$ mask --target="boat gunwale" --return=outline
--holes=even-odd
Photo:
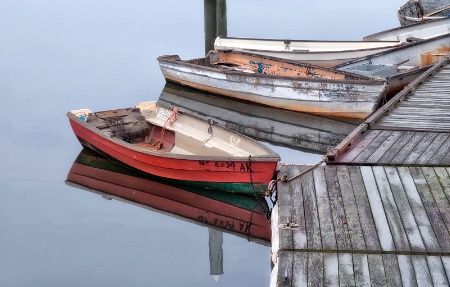
[[[431,24],[433,24],[437,22],[445,22],[450,20],[450,17],[443,17],[445,18],[440,18],[428,20],[426,21],[422,21],[415,23],[386,30],[368,35],[363,38],[364,40],[366,39],[369,41],[376,41],[377,38],[374,38],[374,37],[385,34],[398,31],[405,30],[405,32],[408,28],[413,27],[424,25],[428,26],[432,26],[429,28],[433,28],[435,26]],[[434,38],[433,36],[432,38],[428,38],[430,39]],[[404,17],[408,17],[410,16],[406,16]],[[411,43],[413,42],[409,42],[407,43]],[[413,18],[415,17],[410,17]],[[450,26],[450,21],[449,23]]]
[[[289,41],[289,44],[298,43],[331,43],[329,44],[338,43],[348,43],[353,44],[364,43],[377,43],[396,44],[394,45],[383,46],[363,48],[359,48],[340,50],[326,50],[320,51],[298,50],[273,50],[253,48],[239,48],[233,47],[225,48],[228,45],[214,44],[215,50],[221,50],[248,51],[252,51],[248,53],[255,51],[270,52],[284,54],[322,54],[345,53],[349,53],[357,51],[363,51],[361,52],[370,51],[384,49],[389,49],[400,46],[405,43],[401,41],[396,41],[392,40],[386,41],[382,40],[354,41],[324,40],[292,40],[288,39],[284,40],[278,39],[249,38],[229,37],[217,37],[215,41],[225,39],[249,41],[257,40],[255,41],[279,42],[280,44],[284,41]]]
[[[147,149],[127,142],[121,139],[110,137],[94,126],[83,121],[72,112],[78,110],[73,110],[68,112],[67,113],[67,117],[79,126],[92,132],[107,142],[112,142],[122,148],[150,156],[161,158],[165,158],[177,160],[197,161],[199,160],[220,161],[249,162],[249,156],[212,156],[179,154]],[[271,162],[280,162],[280,156],[268,147],[245,135],[237,133],[231,130],[223,128],[219,126],[214,126],[217,128],[230,132],[230,133],[254,142],[262,149],[266,151],[268,155],[251,155],[250,159],[251,161],[262,162],[266,161]],[[187,114],[182,114],[190,118],[195,118]]]
[[[249,51],[250,54],[254,51],[269,52],[283,54],[287,54],[300,55],[304,54],[307,55],[332,54],[341,53],[346,54],[358,51],[364,52],[366,51],[370,51],[384,49],[384,50],[393,48],[398,47],[406,43],[399,42],[399,45],[395,46],[377,47],[373,48],[357,49],[347,50],[325,51],[307,51],[295,50],[291,51],[275,50],[252,49],[250,48],[216,48],[216,50],[228,51],[229,50],[238,51],[242,51],[244,52]],[[338,60],[346,60],[344,59],[335,59]]]
[[[262,38],[242,37],[224,37],[220,36],[215,39],[231,39],[238,40],[242,39],[247,40],[255,40],[270,41],[277,42],[286,41],[290,41],[290,43],[294,43],[297,42],[299,43],[304,42],[309,43],[313,43],[317,42],[318,43],[322,42],[329,43],[357,43],[361,42],[368,43],[372,42],[375,43],[384,43],[382,42],[391,43],[398,43],[401,41],[380,41],[372,40],[374,41],[346,40],[303,40],[283,39]]]

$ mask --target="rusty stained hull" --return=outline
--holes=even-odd
[[[158,58],[162,73],[167,81],[222,95],[233,98],[246,100],[278,108],[328,116],[355,118],[365,118],[373,112],[386,92],[386,83],[382,81],[372,80],[366,77],[353,77],[351,73],[344,74],[336,73],[332,70],[315,66],[305,65],[300,69],[290,66],[284,66],[275,61],[268,62],[265,58],[240,59],[232,56],[221,58],[220,62],[229,62],[236,66],[241,66],[250,62],[256,67],[246,67],[253,72],[246,72],[222,69],[191,61],[182,61],[176,58],[163,56]]]

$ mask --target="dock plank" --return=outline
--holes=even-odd
[[[309,252],[308,255],[308,286],[322,286],[324,285],[325,275],[324,258],[324,254],[319,252]],[[302,285],[298,285],[296,286],[300,286]]]
[[[411,249],[400,217],[399,212],[394,199],[392,193],[389,182],[383,167],[373,167],[372,169],[374,174],[379,191],[379,193],[384,209],[390,229],[392,235],[394,239],[394,243],[397,251],[410,251]]]
[[[371,167],[361,166],[361,173],[363,177],[369,201],[370,206],[372,211],[374,222],[377,230],[377,234],[383,234],[383,236],[379,236],[380,243],[382,251],[395,251],[395,246],[393,236],[391,232],[390,228],[385,211],[382,207],[383,206],[381,198],[378,189],[375,177],[373,171]]]
[[[434,169],[438,178],[439,181],[447,198],[447,199],[450,203],[450,179],[449,170],[448,168],[440,167],[435,167]]]
[[[435,133],[425,133],[425,135],[422,139],[414,148],[405,159],[403,162],[405,164],[412,164],[416,163],[416,162],[423,153],[428,146],[432,143],[437,136],[439,134]]]
[[[417,132],[415,132],[411,139],[407,142],[407,143],[391,161],[392,164],[402,164],[414,148],[421,142],[425,135],[425,133]]]
[[[292,231],[293,241],[293,249],[305,249],[308,247],[307,238],[306,222],[304,206],[303,189],[300,177],[296,179],[289,184],[292,197],[290,204],[292,207],[292,222],[298,226]],[[295,174],[291,173],[289,174],[289,178],[301,173],[309,167],[305,166],[300,166],[299,169],[295,169]]]
[[[323,248],[321,234],[317,203],[314,188],[313,172],[311,170],[302,176],[302,185],[304,201],[305,220],[305,224],[307,233],[307,248],[314,250],[319,250]]]
[[[417,161],[417,164],[425,164],[429,162],[447,139],[449,137],[447,133],[438,133],[434,140],[432,141],[420,156]]]
[[[450,257],[448,256],[441,256],[441,258],[444,270],[445,270],[447,277],[448,280],[450,280]]]
[[[291,252],[293,255],[293,264],[292,281],[292,286],[308,286],[309,274],[308,261],[309,253],[303,252]],[[315,285],[318,286],[320,285]]]
[[[336,166],[337,173],[337,177],[341,192],[345,213],[345,221],[350,239],[351,245],[351,250],[365,250],[366,246],[360,220],[352,182],[349,174],[349,170],[343,166]]]
[[[379,146],[365,162],[382,163],[384,162],[380,160],[385,154],[391,150],[394,145],[397,145],[397,141],[400,139],[404,132],[402,131],[392,131],[389,135]]]
[[[394,142],[396,143],[390,146],[390,147],[384,154],[380,159],[379,162],[384,163],[390,163],[393,159],[403,148],[411,139],[413,136],[415,132],[409,131],[404,131],[406,132],[401,132],[401,136]]]
[[[443,165],[450,165],[450,151],[448,152],[447,153],[444,157],[443,155],[443,158],[441,160],[440,164]]]
[[[399,215],[410,246],[412,252],[426,252],[425,246],[422,239],[419,229],[417,225],[410,205],[405,191],[398,172],[395,167],[384,167],[385,172],[390,185],[391,193],[395,202]],[[398,251],[399,246],[396,244]]]
[[[281,251],[279,254],[279,258],[277,263],[278,265],[277,281],[277,286],[294,286],[292,285],[293,277],[295,276],[293,272],[293,260],[294,254],[291,252],[285,251]]]
[[[361,229],[363,233],[365,244],[367,249],[377,251],[381,250],[380,240],[378,235],[376,225],[373,216],[365,184],[363,178],[360,167],[350,166],[349,165],[348,170],[350,175],[350,179],[352,184],[355,191],[354,194],[359,218],[361,225]]]
[[[385,274],[388,285],[389,286],[397,287],[402,285],[399,267],[398,263],[397,256],[396,254],[382,254],[384,265]]]
[[[416,280],[418,284],[418,286],[429,286],[432,281],[432,280],[429,268],[428,270],[428,265],[426,261],[426,257],[422,255],[413,255],[412,257],[411,255],[412,262],[416,276]]]
[[[448,282],[446,273],[440,257],[438,256],[427,256],[426,259],[427,259],[428,269],[430,270],[430,274],[432,279],[433,286],[449,286],[449,282]]]
[[[427,163],[428,165],[432,165],[443,164],[444,162],[445,156],[449,153],[450,147],[450,138],[449,134],[445,134],[447,135],[447,138],[443,144],[436,150],[434,154],[429,160]]]
[[[278,200],[278,224],[280,225],[285,224],[294,220],[292,216],[290,203],[292,203],[292,186],[287,184],[278,185],[278,190],[277,194]],[[280,249],[293,249],[293,230],[286,228],[278,228]],[[297,171],[289,166],[283,166],[281,170],[281,174],[286,174],[290,176]]]
[[[336,253],[324,253],[324,285],[329,286],[339,286],[339,265],[338,254]]]
[[[368,262],[368,255],[366,254],[362,254],[354,253],[353,256],[354,272],[355,286],[371,286],[370,277],[369,267]]]
[[[370,157],[379,149],[392,133],[392,131],[386,130],[382,130],[370,143],[370,144],[365,146],[364,150],[359,153],[359,155],[351,162],[358,163],[362,163],[367,161],[369,157]]]
[[[325,177],[332,214],[334,228],[336,241],[338,250],[352,250],[351,245],[345,212],[341,195],[340,188],[338,180],[336,167],[330,166],[325,169]]]
[[[368,254],[368,259],[369,271],[371,283],[372,286],[387,286],[387,282],[385,274],[383,259],[381,254]]]
[[[364,151],[365,147],[370,144],[370,142],[376,138],[381,131],[382,130],[369,130],[364,134],[364,138],[359,142],[355,143],[355,144],[349,152],[343,156],[340,160],[342,162],[353,162],[353,161],[360,153]]]
[[[351,253],[340,253],[338,254],[339,266],[339,285],[342,286],[355,286],[354,271],[354,267],[353,269],[354,264],[353,259]]]
[[[418,192],[429,219],[433,227],[434,233],[440,245],[441,250],[446,253],[450,252],[450,236],[443,219],[434,200],[429,187],[423,174],[420,167],[410,167],[409,169],[416,186]]]
[[[422,172],[430,188],[433,198],[436,203],[443,220],[446,226],[447,230],[450,230],[450,205],[444,192],[437,176],[433,168],[431,167],[423,167]]]
[[[412,262],[411,256],[407,255],[398,255],[398,259],[399,269],[402,281],[402,286],[406,286],[417,287],[418,285],[414,268]]]
[[[313,170],[316,196],[319,219],[319,223],[321,231],[323,249],[328,250],[337,250],[336,236],[333,221],[333,217],[329,198],[327,188],[327,186],[324,169],[322,166]]]
[[[406,167],[397,167],[397,170],[401,178],[402,184],[407,192],[405,193],[408,199],[411,208],[411,212],[414,217],[422,238],[423,243],[427,252],[432,252],[437,253],[441,252],[440,246],[435,234],[433,228],[418,191],[409,169]]]

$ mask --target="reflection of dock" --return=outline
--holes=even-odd
[[[286,178],[278,184],[278,204],[273,214],[279,224],[274,227],[274,242],[280,243],[273,247],[275,263],[272,275],[271,286],[318,286],[326,285],[343,286],[449,286],[450,280],[450,71],[450,57],[446,57],[392,99],[389,103],[358,127],[327,156],[327,166],[318,166],[306,171],[304,166],[283,166],[279,176]]]
[[[302,150],[312,151],[316,153],[325,153],[334,147],[346,137],[359,123],[327,118],[263,106],[242,101],[228,99],[201,91],[173,84],[167,83],[164,88],[159,99],[160,103],[173,107],[178,107],[182,111],[204,119],[212,119],[220,125],[259,140],[276,145]]]

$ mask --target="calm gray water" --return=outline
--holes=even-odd
[[[94,111],[127,107],[146,100],[157,100],[165,83],[155,58],[164,54],[178,54],[184,59],[204,56],[203,1],[121,1],[80,0],[76,1],[42,0],[38,1],[2,0],[0,4],[0,97],[1,101],[0,124],[0,286],[264,286],[268,286],[270,273],[270,248],[227,233],[223,233],[223,275],[216,281],[210,273],[208,228],[115,200],[106,201],[101,196],[64,184],[68,172],[82,147],[73,135],[65,115],[68,110],[88,107]],[[348,1],[228,1],[228,36],[302,39],[357,40],[368,34],[398,26],[396,10],[405,0],[385,1],[354,0]],[[316,163],[320,156],[274,146],[286,163]]]

